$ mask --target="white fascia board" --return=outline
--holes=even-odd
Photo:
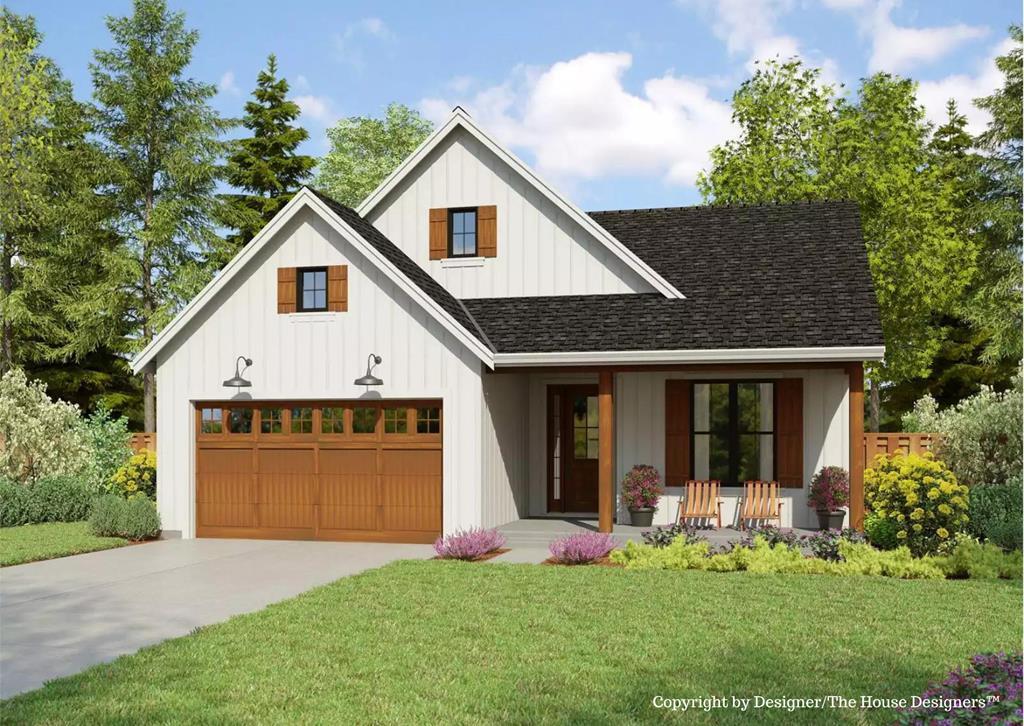
[[[363,217],[367,217],[435,147],[457,127],[463,128],[513,169],[544,196],[607,248],[630,268],[667,298],[684,299],[684,295],[645,262],[589,216],[556,191],[520,159],[495,141],[479,128],[461,108],[456,107],[446,122],[435,130],[419,147],[360,204],[356,211]]]
[[[519,367],[562,365],[571,366],[610,364],[729,363],[784,363],[883,360],[884,346],[849,347],[781,348],[695,350],[636,351],[551,352],[535,353],[499,353],[494,355],[494,368],[514,366]]]
[[[304,186],[253,239],[221,271],[132,361],[132,372],[137,373],[154,360],[159,350],[187,325],[190,320],[232,279],[244,269],[248,261],[255,257],[263,246],[302,208],[309,207],[315,211],[401,289],[408,294],[445,328],[477,355],[487,365],[493,369],[493,353],[382,255],[310,191]]]

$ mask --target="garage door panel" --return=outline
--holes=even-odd
[[[324,529],[363,530],[376,530],[381,528],[379,505],[379,487],[377,481],[377,448],[369,449],[333,450],[324,448],[320,453],[320,527]]]
[[[199,449],[197,453],[197,525],[201,527],[251,527],[255,525],[252,466],[252,452],[248,450],[229,450]]]
[[[281,528],[313,528],[314,516],[316,456],[312,448],[297,449],[261,449],[257,451],[259,472],[258,477],[258,519],[260,527]]]
[[[441,452],[429,450],[423,451],[385,450],[383,454],[382,471],[384,529],[390,530],[415,531],[438,531],[441,525]]]

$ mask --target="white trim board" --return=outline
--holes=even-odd
[[[371,213],[443,140],[457,128],[461,128],[471,135],[502,160],[546,198],[567,215],[666,298],[681,299],[686,298],[681,292],[589,216],[556,191],[517,157],[495,141],[476,125],[461,107],[456,106],[447,120],[430,134],[413,153],[368,196],[355,211],[367,219]]]
[[[185,327],[190,320],[231,280],[243,270],[246,266],[283,226],[303,208],[309,208],[318,214],[337,232],[456,338],[465,345],[487,366],[493,368],[493,353],[478,339],[397,268],[307,188],[303,187],[247,245],[182,310],[132,361],[132,372],[137,373],[154,360],[158,352]]]
[[[846,347],[732,349],[700,350],[557,352],[527,353],[498,353],[494,355],[494,368],[514,366],[520,367],[557,365],[575,366],[606,364],[720,363],[758,363],[850,361],[882,360],[884,356],[884,346],[856,346]]]

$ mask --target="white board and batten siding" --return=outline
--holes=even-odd
[[[458,298],[468,298],[652,292],[654,288],[575,221],[569,217],[470,133],[460,129],[451,133],[418,164],[387,197],[368,214],[369,221]],[[497,208],[497,257],[473,260],[429,260],[429,209],[471,207],[494,204]]]
[[[479,359],[350,245],[343,237],[315,213],[305,209],[296,215],[224,289],[159,353],[157,367],[158,397],[158,455],[162,472],[157,502],[164,528],[192,538],[195,533],[195,441],[193,402],[230,399],[235,390],[221,386],[234,372],[235,359],[241,354],[253,358],[253,365],[244,375],[254,384],[241,395],[257,400],[392,398],[435,398],[443,400],[443,526],[445,531],[479,524],[481,507],[481,465],[480,434],[482,427],[481,366]],[[348,264],[348,312],[338,313],[277,314],[277,268]],[[375,371],[385,382],[370,393],[352,382],[364,373],[369,353],[381,354],[383,362]]]

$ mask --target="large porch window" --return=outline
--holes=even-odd
[[[691,432],[692,478],[703,480],[711,479],[721,481],[724,486],[738,486],[749,480],[770,480],[774,478],[775,462],[774,387],[771,382],[714,381],[693,383],[691,404],[692,420]]]

